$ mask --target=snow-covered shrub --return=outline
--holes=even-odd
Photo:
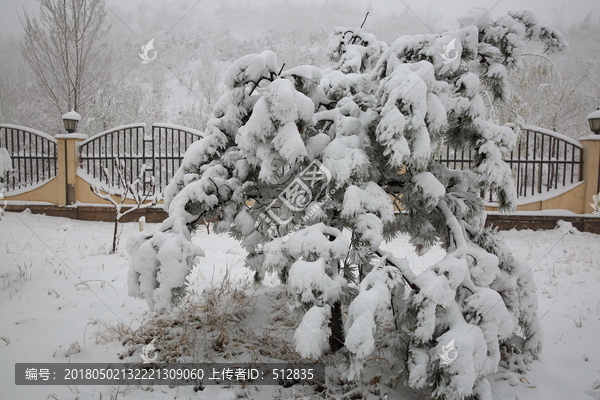
[[[0,148],[0,189],[4,188],[6,184],[6,180],[8,176],[8,173],[12,171],[12,160],[8,151],[6,148]]]
[[[9,172],[13,171],[12,164],[12,160],[8,151],[6,148],[0,148],[0,201],[4,198],[3,194],[5,190],[7,182]],[[0,205],[0,219],[1,219],[5,209],[6,205],[6,200],[4,203]]]
[[[146,297],[156,309],[172,307],[185,284],[184,278],[201,253],[190,241],[190,233],[202,218],[218,216],[215,231],[228,232],[247,248],[246,264],[259,283],[267,273],[277,274],[295,300],[291,307],[302,318],[294,335],[296,351],[305,358],[317,358],[324,352],[346,346],[349,352],[348,377],[355,377],[374,348],[375,332],[381,320],[392,318],[396,329],[392,337],[393,356],[403,361],[406,384],[440,398],[459,399],[469,396],[491,400],[487,376],[495,372],[502,357],[501,346],[535,356],[541,351],[541,332],[537,318],[535,287],[529,266],[513,257],[493,230],[485,228],[484,204],[478,193],[483,189],[497,192],[501,210],[512,210],[515,197],[510,171],[502,158],[516,143],[514,131],[488,120],[480,91],[486,87],[499,102],[507,97],[507,69],[518,67],[525,41],[541,41],[548,51],[562,48],[561,34],[537,23],[529,13],[514,13],[494,19],[477,10],[460,20],[461,28],[438,35],[402,36],[388,46],[360,29],[337,28],[329,44],[331,67],[301,66],[282,72],[272,51],[249,55],[234,62],[223,79],[228,89],[215,106],[204,138],[193,144],[165,194],[169,217],[154,234],[143,234],[131,240],[131,293]],[[439,242],[448,254],[417,277],[406,262],[380,249],[381,242],[402,233],[408,234],[420,254]],[[453,171],[436,162],[436,152],[444,142],[473,149],[476,156],[473,171]],[[457,55],[450,61],[444,49],[453,40]],[[452,342],[456,359],[442,359]],[[389,194],[397,199],[403,212],[395,213]],[[176,259],[172,262],[161,256],[162,245]],[[412,291],[403,299],[406,284]],[[344,325],[343,309],[349,311]]]

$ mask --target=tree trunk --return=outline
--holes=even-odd
[[[396,287],[392,289],[391,294],[391,302],[394,319],[395,326],[397,331],[400,331],[401,325],[401,318],[403,310],[406,306],[406,302],[403,297],[405,290],[405,284],[401,282]]]
[[[336,301],[333,305],[331,311],[331,318],[329,324],[331,330],[330,343],[330,348],[333,353],[341,349],[344,345],[345,338],[344,337],[343,321],[342,314],[341,301]]]
[[[118,225],[118,220],[115,216],[114,228],[113,235],[113,241],[111,254],[116,252],[117,244]]]

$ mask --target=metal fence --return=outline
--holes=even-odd
[[[155,178],[154,191],[162,191],[181,165],[185,152],[192,143],[202,137],[202,133],[189,128],[168,124],[154,124],[148,132],[144,124],[133,124],[112,129],[93,136],[79,144],[79,159],[80,167],[91,181],[102,182],[111,189],[120,188],[114,159],[119,158],[127,181],[133,182],[144,166],[143,194],[150,193],[150,176]],[[505,161],[511,166],[518,197],[532,196],[548,192],[581,181],[582,147],[578,141],[557,133],[536,127],[523,127],[516,146]],[[11,157],[14,171],[9,174],[6,186],[8,192],[29,188],[43,183],[57,176],[57,140],[42,132],[16,125],[0,124],[0,146],[7,149]],[[454,149],[446,146],[438,160],[450,169],[468,169],[473,167],[474,150],[466,148]],[[495,201],[494,195],[481,193],[488,201]]]
[[[16,190],[25,189],[39,185],[51,179],[57,175],[57,143],[54,138],[42,132],[37,131],[33,129],[16,125],[4,124],[0,124],[0,148],[6,148],[12,160],[13,171],[6,178],[6,189],[9,193]]]
[[[581,181],[582,155],[582,146],[578,141],[563,135],[541,128],[527,126],[522,128],[515,148],[505,160],[511,168],[518,198],[532,196],[548,192]],[[474,154],[472,149],[466,148],[456,149],[446,146],[438,160],[451,169],[469,169],[473,167]],[[481,195],[491,201],[496,201],[495,196],[490,193]]]
[[[188,128],[175,125],[154,123],[152,126],[152,137],[154,146],[153,150],[155,154],[153,168],[154,177],[156,178],[157,186],[162,191],[169,182],[181,165],[184,155],[189,146],[195,141],[203,137],[203,133]]]
[[[79,144],[80,154],[79,153],[80,166],[89,177],[93,180],[102,182],[112,189],[121,187],[114,160],[118,158],[128,182],[133,182],[144,167],[144,181],[141,186],[144,195],[156,191],[162,192],[181,164],[185,152],[191,143],[202,137],[200,132],[188,128],[165,124],[153,124],[150,133],[146,131],[145,124],[134,124],[120,127],[100,133],[84,141]],[[150,185],[151,177],[155,178],[154,186]]]

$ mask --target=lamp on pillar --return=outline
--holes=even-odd
[[[595,133],[593,134],[600,135],[600,108],[597,109],[597,110],[589,114],[587,117],[590,126],[590,130]]]
[[[64,170],[66,194],[66,204],[70,205],[76,202],[75,172],[77,168],[77,147],[76,142],[82,138],[79,138],[80,134],[76,134],[77,126],[82,117],[73,109],[62,116],[64,126],[68,134],[59,139],[63,141],[64,151]]]
[[[81,119],[81,117],[78,113],[73,110],[61,116],[63,120],[64,126],[65,128],[68,133],[72,133],[76,132],[77,127],[78,123]]]

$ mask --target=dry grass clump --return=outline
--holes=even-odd
[[[239,362],[267,362],[279,360],[292,361],[300,361],[299,356],[289,344],[296,324],[285,310],[287,298],[285,291],[280,288],[254,288],[249,281],[233,281],[227,272],[220,283],[207,289],[203,292],[188,294],[179,306],[168,312],[157,313],[153,312],[137,330],[128,333],[120,338],[127,350],[118,356],[122,359],[129,357],[138,358],[144,347],[154,339],[158,355],[157,362],[226,362],[232,360]]]

